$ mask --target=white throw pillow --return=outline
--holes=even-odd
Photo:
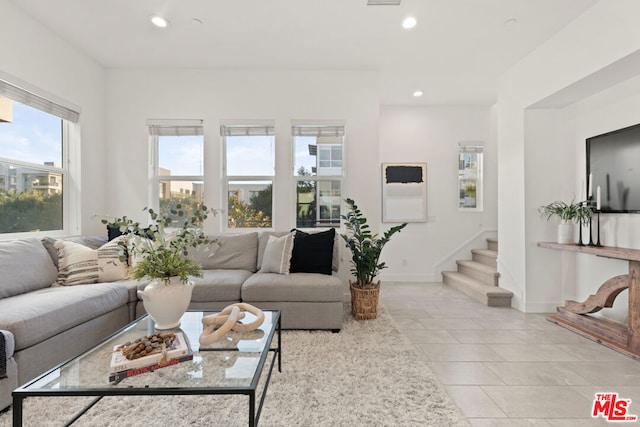
[[[127,237],[121,236],[94,250],[81,244],[69,241],[57,240],[54,245],[58,252],[58,277],[55,285],[66,286],[123,280],[128,278],[128,267],[126,263],[119,260],[120,247],[118,243]]]
[[[289,274],[291,255],[292,255],[294,238],[293,233],[280,237],[269,236],[269,238],[264,252],[261,269],[260,270],[261,273],[268,273]]]

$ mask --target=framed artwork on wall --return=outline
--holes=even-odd
[[[426,163],[382,163],[382,222],[427,222],[427,186]]]

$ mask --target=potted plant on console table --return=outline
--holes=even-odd
[[[156,329],[169,329],[179,327],[180,319],[189,305],[194,284],[190,278],[203,276],[202,269],[188,253],[188,249],[203,246],[209,247],[217,241],[205,235],[202,226],[209,213],[216,214],[203,205],[194,206],[190,216],[185,216],[185,209],[179,204],[168,212],[158,213],[148,208],[153,224],[143,229],[140,224],[126,217],[116,219],[111,221],[103,218],[102,223],[112,230],[116,229],[122,234],[127,234],[129,238],[120,242],[120,262],[129,262],[131,278],[138,280],[145,278],[152,281],[142,290],[137,290],[146,310],[155,322]],[[174,221],[173,217],[183,219],[181,227],[174,231],[170,231]]]
[[[349,209],[346,215],[341,215],[348,233],[341,235],[352,254],[352,267],[351,272],[355,275],[356,281],[350,281],[352,315],[357,319],[373,319],[377,317],[377,308],[379,299],[380,281],[374,282],[379,271],[386,267],[385,263],[379,261],[382,249],[390,239],[392,235],[406,227],[407,223],[392,227],[381,236],[371,233],[366,218],[352,199],[347,198],[345,201]]]
[[[574,237],[574,230],[573,223],[577,223],[581,226],[587,223],[590,219],[592,215],[592,211],[586,202],[574,202],[566,203],[562,201],[555,201],[547,205],[542,206],[538,209],[541,215],[548,220],[553,216],[557,216],[561,222],[558,225],[557,243],[564,244],[575,244]]]

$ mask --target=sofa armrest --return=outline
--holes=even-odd
[[[5,378],[6,376],[7,361],[13,357],[15,346],[14,338],[11,332],[3,330],[0,330],[0,379]]]

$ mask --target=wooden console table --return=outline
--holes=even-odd
[[[636,359],[640,360],[640,250],[614,247],[581,246],[546,242],[539,242],[539,247],[590,254],[603,257],[628,261],[629,267],[628,274],[613,277],[600,286],[595,295],[590,295],[584,302],[566,301],[564,306],[557,308],[557,313],[548,316],[548,320],[613,349]],[[629,289],[628,326],[614,321],[588,315],[612,306],[616,297],[625,289]]]

